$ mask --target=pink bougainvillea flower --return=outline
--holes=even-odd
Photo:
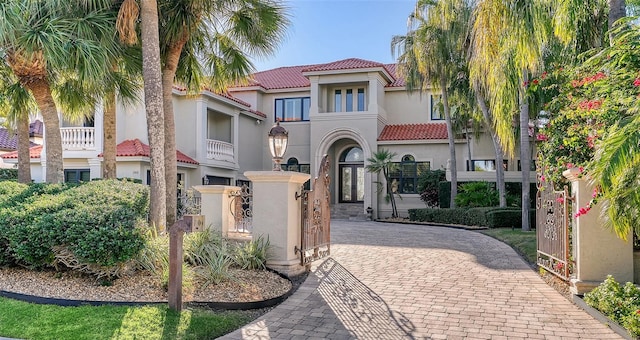
[[[573,168],[573,164],[571,163],[566,163],[566,167],[569,169]]]
[[[633,83],[633,86],[638,87],[640,86],[640,78],[636,78]]]
[[[556,197],[556,202],[561,203],[561,204],[564,203],[564,197],[558,197],[557,199]]]

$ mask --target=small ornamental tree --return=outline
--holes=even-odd
[[[389,174],[397,170],[398,164],[392,161],[396,154],[386,149],[382,149],[372,154],[372,157],[367,159],[368,164],[366,167],[366,171],[377,174],[382,173],[385,180],[385,200],[391,203],[392,209],[392,218],[398,218],[398,213],[397,206],[395,200],[395,196],[398,192],[394,188]]]

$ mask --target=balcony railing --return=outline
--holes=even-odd
[[[91,127],[68,127],[66,128],[60,128],[61,134],[62,144],[63,150],[96,150],[95,139],[95,128]]]
[[[233,144],[221,141],[206,139],[206,151],[207,159],[222,161],[235,162],[234,153],[234,148]]]

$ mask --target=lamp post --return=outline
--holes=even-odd
[[[280,164],[282,160],[287,147],[288,139],[288,131],[279,125],[279,119],[268,133],[268,141],[269,147],[274,163],[274,167],[273,171],[281,171]]]

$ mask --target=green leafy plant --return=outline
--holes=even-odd
[[[439,198],[439,183],[446,180],[445,170],[428,170],[423,172],[418,179],[418,191],[420,194],[420,199],[429,207],[437,207],[440,205]]]
[[[235,264],[243,269],[248,269],[252,270],[257,269],[265,269],[268,256],[268,252],[270,248],[270,243],[268,238],[265,240],[261,234],[260,236],[251,241],[247,242],[239,243],[236,245],[233,253]]]
[[[205,286],[212,284],[216,285],[233,278],[230,269],[234,262],[233,258],[229,254],[229,250],[227,245],[223,242],[217,250],[207,250],[207,252],[203,254],[201,258],[202,264],[194,268],[194,273],[204,280]]]
[[[183,248],[185,261],[194,266],[204,265],[207,257],[217,252],[221,249],[226,249],[226,245],[220,233],[212,230],[211,228],[206,228],[204,231],[185,234]]]
[[[469,182],[461,185],[455,200],[457,207],[486,207],[497,206],[499,203],[498,193],[489,182]]]
[[[606,280],[592,291],[584,295],[584,300],[587,304],[603,313],[608,317],[622,326],[630,332],[634,336],[640,336],[640,289],[628,281],[623,287],[616,281],[613,276],[609,275]]]

